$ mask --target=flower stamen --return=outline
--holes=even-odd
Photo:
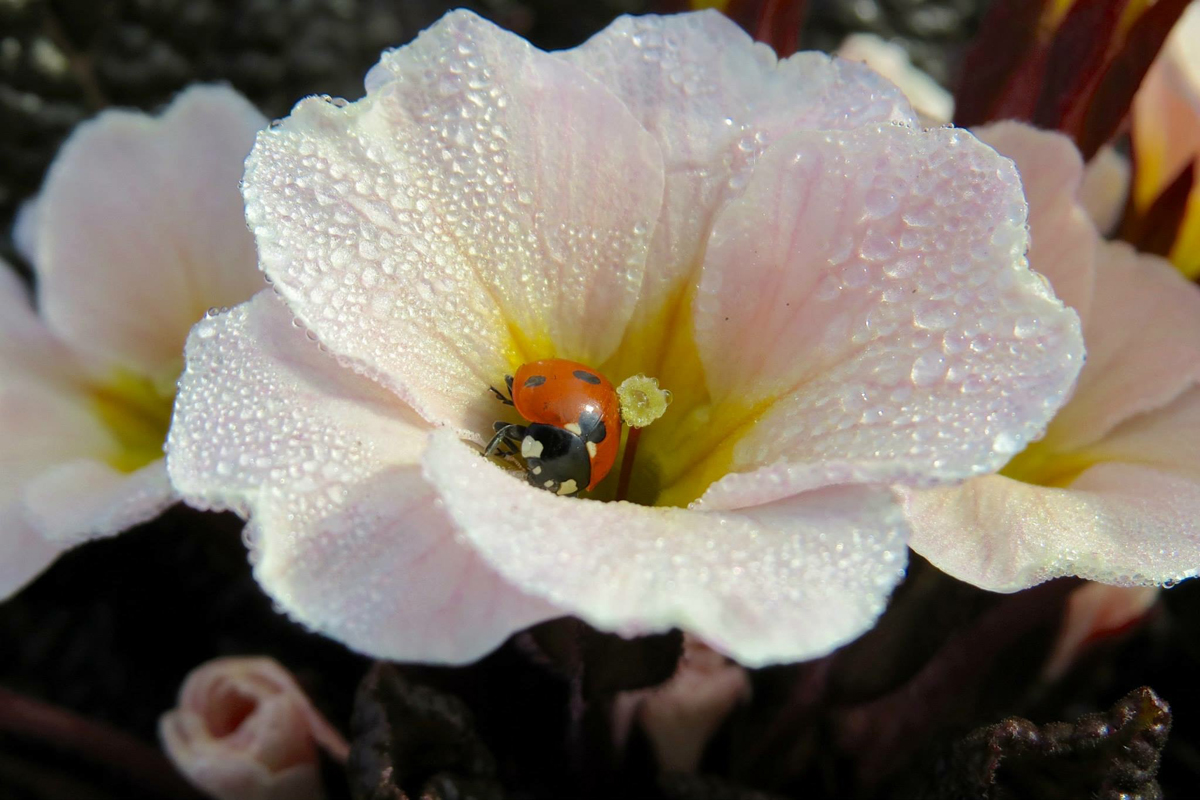
[[[633,467],[633,463],[640,438],[641,430],[660,418],[666,411],[672,399],[671,391],[660,389],[657,379],[639,374],[623,380],[616,390],[620,404],[622,420],[629,427],[615,499],[619,501],[627,498]]]

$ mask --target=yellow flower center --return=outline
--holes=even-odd
[[[670,391],[672,400],[658,419],[640,431],[627,490],[622,499],[644,505],[683,507],[701,496],[708,486],[731,471],[734,447],[774,399],[755,405],[713,402],[693,336],[691,294],[682,291],[665,303],[658,315],[628,330],[618,350],[596,368],[616,385],[640,375],[655,376],[660,387]],[[510,356],[513,371],[523,363],[546,358],[560,357],[590,363],[586,354],[559,351],[545,333],[532,333],[510,326]],[[616,500],[620,469],[625,459],[629,429],[626,424],[617,466],[587,497],[593,500]]]
[[[174,390],[166,394],[148,378],[125,370],[116,371],[112,380],[91,387],[89,393],[92,409],[112,436],[116,446],[105,461],[120,472],[130,473],[162,457],[164,443],[170,423],[174,399]]]

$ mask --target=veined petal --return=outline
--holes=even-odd
[[[254,242],[244,225],[238,189],[243,161],[265,119],[238,93],[218,86],[187,89],[158,119],[123,111],[108,111],[78,128],[57,156],[38,201],[32,245],[38,277],[40,310],[53,331],[75,349],[106,365],[114,364],[163,382],[176,377],[188,328],[211,307],[241,302],[263,284],[255,270]]]
[[[555,55],[582,68],[612,89],[658,142],[663,152],[666,175],[665,197],[650,250],[646,277],[631,333],[640,341],[661,339],[670,320],[662,319],[665,304],[681,301],[687,278],[698,270],[714,215],[725,202],[739,195],[756,160],[768,146],[786,132],[800,129],[843,130],[874,123],[915,124],[916,118],[900,90],[864,65],[806,51],[779,62],[769,47],[755,42],[738,26],[716,10],[680,15],[621,17],[578,48]],[[644,343],[623,348],[642,360],[649,359]],[[659,374],[656,364],[632,366]]]
[[[188,341],[186,370],[181,381],[169,443],[168,464],[172,481],[188,502],[202,507],[231,508],[250,517],[248,532],[257,581],[297,620],[375,657],[427,661],[463,661],[481,656],[517,629],[559,613],[515,590],[455,537],[454,527],[416,466],[429,428],[385,389],[341,366],[293,323],[289,312],[274,294],[265,291],[246,304],[198,324]]]
[[[315,98],[303,101],[279,127],[262,133],[246,168],[247,217],[256,232],[262,266],[291,307],[327,346],[396,391],[429,421],[479,433],[494,420],[494,400],[485,391],[521,363],[550,355],[599,364],[617,347],[638,297],[649,239],[662,198],[662,164],[658,146],[614,95],[580,70],[461,10],[448,15],[409,46],[388,53],[371,73],[367,98],[343,107]]]
[[[1098,252],[1093,310],[1085,330],[1088,358],[1073,398],[1052,422],[1045,442],[1057,451],[1074,451],[1100,440],[1124,420],[1165,406],[1200,380],[1200,290],[1158,257],[1141,254],[1122,242],[1104,244]]]
[[[1015,161],[1029,206],[1030,245],[1028,256],[1029,267],[1047,278],[1058,298],[1076,311],[1086,327],[1093,290],[1096,252],[1101,241],[1080,200],[1084,166],[1079,152],[1070,139],[1059,133],[1042,131],[1020,122],[1001,122],[971,131],[979,139]]]
[[[693,481],[692,497],[725,472],[747,470],[779,461],[875,463],[889,481],[906,469],[904,481],[926,485],[993,471],[1041,431],[1068,394],[1083,359],[1078,319],[1026,265],[1025,203],[1013,164],[962,130],[919,131],[891,125],[840,133],[796,133],[777,143],[761,158],[745,194],[722,211],[709,245],[695,305],[697,340],[714,406],[711,421],[740,410],[745,429],[716,428],[730,463]]]
[[[749,667],[821,656],[871,627],[901,575],[905,561],[904,524],[888,490],[864,487],[835,487],[736,512],[706,512],[564,499],[515,480],[484,460],[447,430],[434,433],[424,460],[425,474],[473,547],[512,582],[603,629],[629,635],[682,627]]]

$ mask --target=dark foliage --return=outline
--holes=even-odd
[[[419,797],[440,800],[497,800],[505,795],[496,780],[496,761],[475,731],[472,714],[460,700],[424,686],[410,684],[393,667],[379,663],[370,672],[360,685],[351,722],[353,746],[347,770],[354,800],[402,800]]]
[[[939,774],[921,795],[932,800],[973,797],[983,800],[1005,800],[1021,798],[1095,798],[1099,800],[1158,800],[1163,794],[1155,778],[1171,724],[1170,709],[1151,689],[1144,687],[1130,693],[1105,713],[1087,714],[1072,723],[1053,723],[1040,726],[1022,718],[1010,718],[977,730],[955,745],[946,774]]]
[[[1127,26],[1120,24],[1127,0],[1100,0],[1073,3],[1060,22],[1051,26],[1046,18],[1053,5],[1046,0],[996,0],[964,61],[955,94],[956,105],[955,124],[973,126],[1001,119],[1027,120],[1042,128],[1060,131],[1071,136],[1087,159],[1118,133],[1127,118],[1134,94],[1171,29],[1189,0],[1165,0],[1152,5]]]

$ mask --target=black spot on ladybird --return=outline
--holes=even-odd
[[[587,383],[594,385],[598,385],[601,383],[601,379],[597,376],[582,370],[576,370],[572,372],[575,377]]]
[[[526,388],[532,388],[540,386],[546,382],[546,377],[539,375],[535,375],[526,379],[523,385]]]

